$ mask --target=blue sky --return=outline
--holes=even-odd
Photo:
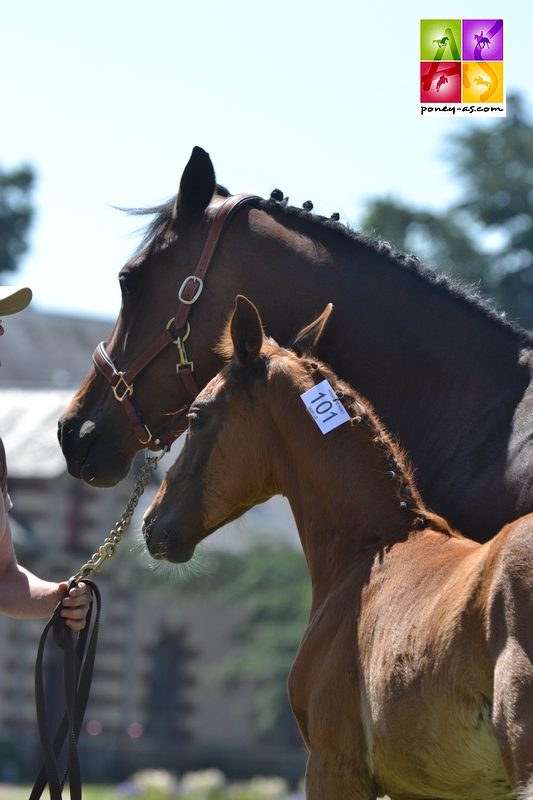
[[[0,161],[5,167],[28,161],[37,168],[37,215],[31,238],[31,250],[15,280],[32,285],[39,309],[114,318],[119,308],[118,271],[136,244],[139,223],[114,210],[113,206],[146,206],[165,200],[177,190],[181,173],[195,143],[210,152],[219,180],[235,192],[246,191],[266,195],[279,186],[295,205],[311,198],[320,213],[340,212],[342,221],[356,222],[366,199],[390,193],[424,207],[443,208],[454,198],[453,165],[445,160],[446,142],[452,131],[478,124],[469,117],[458,119],[421,118],[418,114],[418,26],[420,17],[504,17],[507,89],[520,89],[533,104],[533,72],[527,36],[533,31],[533,4],[528,0],[456,3],[409,0],[400,4],[346,0],[271,0],[267,3],[208,0],[195,4],[181,0],[96,0],[84,5],[65,0],[21,0],[3,5],[0,87],[3,115]]]

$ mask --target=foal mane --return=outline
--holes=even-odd
[[[418,491],[414,476],[414,470],[406,453],[395,436],[386,429],[370,402],[357,393],[350,385],[340,379],[329,366],[319,361],[313,355],[298,357],[293,351],[280,347],[271,337],[265,337],[261,351],[261,355],[268,369],[277,355],[290,353],[299,370],[283,368],[284,373],[289,373],[295,384],[299,382],[307,387],[309,376],[315,384],[327,379],[349,414],[351,427],[361,425],[366,429],[373,444],[380,453],[384,463],[384,473],[394,484],[400,506],[415,517],[415,525],[420,528],[428,526],[451,536],[459,536],[444,519],[427,508]],[[230,328],[229,318],[223,332],[215,348],[215,352],[223,358],[232,373],[232,358],[234,350]],[[241,368],[235,365],[234,376],[238,384],[238,375]],[[265,374],[261,370],[257,375]]]
[[[401,507],[414,516],[415,526],[421,528],[429,526],[451,536],[460,535],[450,527],[446,520],[428,509],[418,491],[415,480],[413,467],[407,454],[397,439],[383,424],[370,402],[353,389],[350,385],[338,378],[330,367],[312,357],[304,357],[301,361],[302,366],[312,377],[315,384],[327,379],[350,416],[350,426],[363,426],[367,431],[372,443],[380,453],[384,463],[384,473],[394,484],[398,501]]]

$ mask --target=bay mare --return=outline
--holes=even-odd
[[[383,421],[410,454],[425,501],[464,532],[484,542],[506,522],[533,509],[533,341],[531,335],[501,319],[474,296],[408,257],[365,235],[355,234],[339,224],[271,200],[238,211],[220,240],[200,298],[190,309],[190,334],[185,345],[200,389],[219,371],[222,362],[213,350],[239,291],[258,304],[270,333],[282,342],[332,300],[336,313],[321,342],[321,357],[372,401]],[[176,314],[178,288],[194,270],[207,237],[216,205],[228,192],[216,185],[212,162],[202,148],[195,148],[182,176],[178,195],[158,210],[142,247],[120,272],[122,307],[106,349],[119,370],[128,370]],[[92,369],[61,419],[59,435],[70,473],[96,486],[113,485],[127,474],[133,456],[141,447],[124,412],[126,404],[117,401],[103,376]],[[176,374],[177,348],[169,346],[134,379],[132,398],[154,436],[164,437],[175,426],[178,415],[193,400]]]
[[[265,339],[258,312],[246,299],[238,298],[226,351],[232,359],[192,403],[186,445],[145,515],[145,539],[152,556],[178,562],[190,559],[198,542],[227,522],[277,492],[287,495],[295,516],[312,583],[311,616],[289,677],[290,702],[309,752],[306,780],[307,800],[369,800],[386,793],[394,800],[414,798],[485,800],[533,796],[533,751],[532,514],[506,526],[491,542],[480,545],[456,533],[445,520],[429,511],[420,497],[403,454],[366,401],[307,352],[317,344],[331,308],[296,338],[293,352]],[[348,412],[350,421],[323,435],[299,397],[327,378]]]

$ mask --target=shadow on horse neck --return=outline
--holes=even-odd
[[[291,319],[303,324],[307,299],[314,286],[319,286],[324,300],[333,302],[336,310],[320,344],[320,356],[370,400],[388,429],[398,438],[415,465],[418,483],[426,501],[460,530],[479,541],[485,541],[505,523],[533,508],[533,485],[528,475],[533,452],[530,421],[533,404],[533,365],[532,336],[497,313],[474,292],[367,234],[356,233],[327,220],[319,220],[297,209],[277,207],[268,213],[285,228],[316,247],[312,259],[296,258],[290,271],[269,279],[278,286],[286,279],[293,292],[301,291],[304,301],[291,300],[291,312],[273,328],[269,321],[281,312],[273,306],[280,303],[278,292],[255,295],[268,309],[265,319],[278,341],[287,341]],[[276,253],[274,263],[283,263],[282,252]],[[313,313],[321,307],[317,298]]]

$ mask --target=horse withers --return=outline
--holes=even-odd
[[[313,587],[310,618],[289,677],[290,703],[309,751],[306,784],[307,800],[369,800],[385,793],[392,798],[453,798],[485,800],[533,796],[533,612],[532,514],[505,527],[491,542],[481,545],[463,537],[425,506],[403,454],[366,401],[311,354],[329,318],[331,307],[296,336],[290,351],[265,338],[257,309],[240,296],[221,350],[231,359],[191,406],[186,444],[145,516],[144,535],[151,555],[178,563],[190,559],[198,543],[227,522],[276,493],[286,494],[295,516]],[[347,419],[325,434],[318,424],[329,426],[335,416]]]

